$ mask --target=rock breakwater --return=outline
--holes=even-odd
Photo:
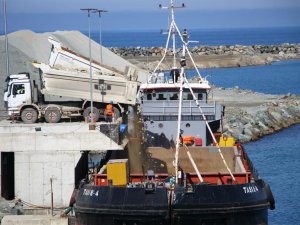
[[[275,61],[294,59],[300,59],[300,44],[293,44],[285,43],[287,44],[275,45],[255,45],[247,46],[241,45],[227,46],[197,46],[189,48],[189,49],[198,68],[234,67],[248,66],[269,64]],[[164,47],[130,47],[116,48],[114,47],[109,50],[128,60],[132,63],[144,69],[150,70],[154,69],[164,53]],[[172,61],[172,49],[167,49],[166,58],[167,59],[162,62],[161,69],[168,68]],[[187,57],[187,68],[192,68],[193,66],[192,62]],[[182,48],[176,50],[177,53],[181,53]]]
[[[226,109],[223,130],[227,135],[231,135],[241,142],[247,142],[256,140],[266,135],[271,134],[284,128],[286,128],[292,125],[300,122],[300,96],[290,95],[283,96],[278,96],[278,99],[273,100],[269,102],[263,104],[259,106],[257,110],[254,111],[249,108],[229,107]]]
[[[300,55],[300,44],[292,44],[286,43],[279,45],[254,45],[248,46],[240,45],[228,46],[230,45],[214,46],[197,46],[189,48],[190,52],[194,55],[247,55],[270,54],[283,56],[285,55],[291,57],[291,54]],[[134,57],[155,56],[162,56],[164,52],[164,47],[125,47],[119,48],[113,47],[109,49],[114,52],[114,53],[123,57]],[[173,50],[169,49],[166,55],[171,55]],[[181,52],[181,48],[176,50],[178,54]]]

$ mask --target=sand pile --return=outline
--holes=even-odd
[[[9,57],[10,55],[10,72],[11,74],[16,73],[23,72],[28,72],[33,73],[33,68],[31,64],[31,59],[16,48],[12,46],[9,46],[10,52]],[[3,100],[4,89],[6,85],[5,81],[6,75],[6,65],[5,48],[4,43],[5,42],[0,39],[0,109],[4,109]]]

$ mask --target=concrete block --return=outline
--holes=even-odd
[[[43,181],[43,163],[32,163],[30,167],[30,170],[29,187],[26,187],[30,189],[29,202],[36,205],[40,205],[40,199],[43,199],[43,187],[44,186],[40,185]],[[18,187],[21,188],[25,188],[24,186],[22,187]],[[26,201],[28,201],[24,199],[24,198],[22,199]]]
[[[10,215],[8,216],[4,216],[3,220],[1,221],[1,225],[47,225],[68,225],[68,218],[63,218],[59,216],[55,216],[53,217],[49,215],[20,215],[14,216]]]
[[[78,152],[87,150],[94,151],[123,150],[123,148],[98,130],[88,130],[88,124],[82,123],[71,123],[65,124],[61,123],[55,124],[6,124],[0,123],[0,151],[4,152],[7,151],[14,152],[19,151],[25,152],[32,151],[36,152],[47,151],[78,151]],[[35,131],[36,126],[37,127],[41,128],[41,131]]]
[[[51,152],[45,153],[41,152],[37,153],[30,152],[26,153],[22,152],[16,152],[15,155],[16,160],[15,167],[15,191],[16,197],[36,205],[43,206],[50,206],[51,202],[51,191],[50,178],[53,178],[53,183],[54,203],[55,207],[67,206],[69,203],[70,197],[73,191],[75,178],[74,170],[81,155],[79,152]]]
[[[63,179],[63,184],[68,185],[73,185],[74,183],[75,178],[74,173],[74,169],[75,171],[76,163],[75,165],[72,161],[70,162],[63,162],[62,165],[62,175],[61,175]]]

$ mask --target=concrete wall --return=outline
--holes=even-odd
[[[70,198],[74,188],[75,173],[74,173],[76,165],[81,156],[81,152],[64,152],[32,153],[15,152],[15,196],[29,203],[41,206],[51,206],[51,191],[50,178],[53,178],[54,207],[68,206]]]
[[[70,198],[75,185],[75,168],[81,156],[81,151],[91,151],[95,153],[104,152],[108,150],[123,150],[123,147],[114,142],[113,140],[99,131],[99,127],[95,130],[89,130],[89,125],[84,123],[35,124],[10,124],[8,120],[0,122],[0,152],[14,152],[15,158],[15,177],[13,178],[15,182],[15,197],[32,204],[40,206],[51,206],[51,195],[50,178],[53,178],[54,203],[55,207],[68,206]]]
[[[3,124],[5,125],[0,124],[0,151],[5,152],[5,151],[12,152],[20,151],[25,152],[70,151],[95,151],[118,150],[122,150],[123,148],[102,133],[98,130],[89,130],[89,125],[84,123],[61,123],[57,124]],[[40,128],[41,131],[37,131],[36,128]]]

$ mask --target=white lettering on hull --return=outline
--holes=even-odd
[[[92,196],[90,197],[94,196],[98,196],[99,195],[99,191],[98,190],[96,191],[88,189],[84,189],[83,194],[85,196]]]
[[[259,191],[259,190],[256,185],[251,186],[243,187],[244,193],[247,194],[255,193]]]

